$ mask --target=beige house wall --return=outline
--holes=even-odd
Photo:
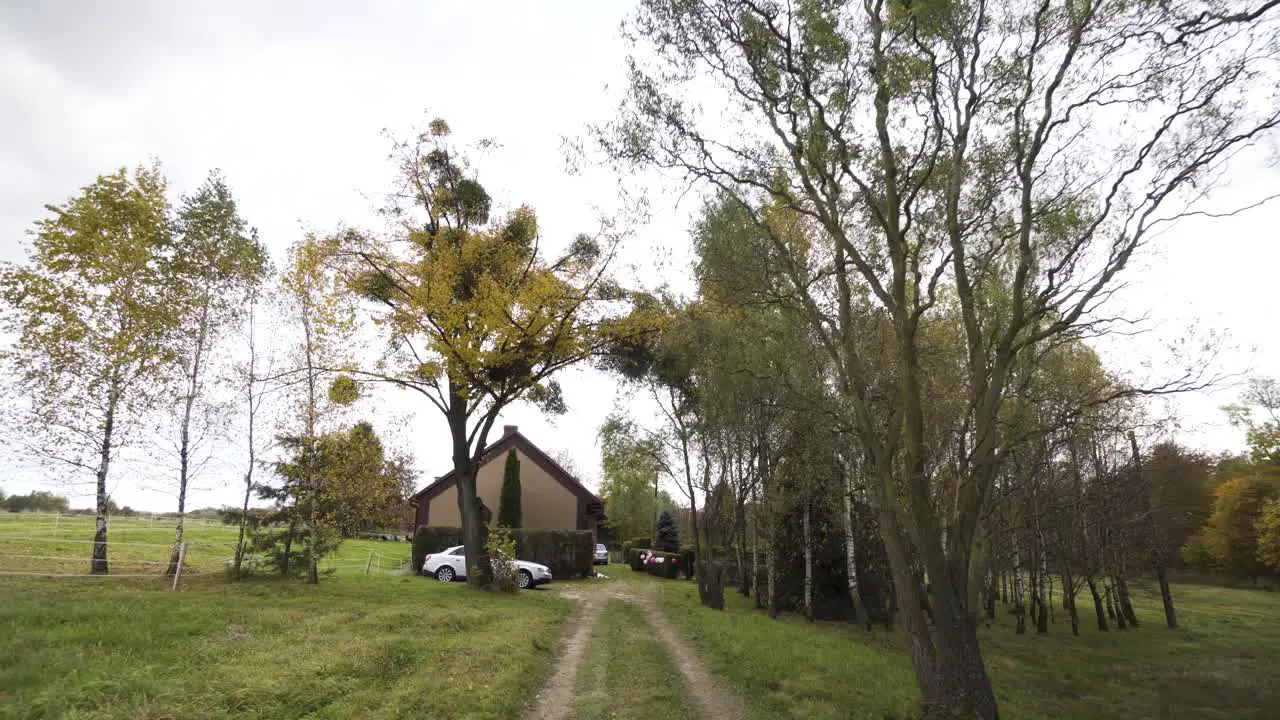
[[[522,527],[532,529],[576,529],[578,521],[578,497],[517,448],[516,453],[520,463]],[[477,474],[477,494],[492,512],[491,525],[497,522],[500,495],[506,461],[506,453],[502,453],[483,465]],[[459,527],[461,523],[457,502],[456,483],[430,500],[428,525],[436,527]]]

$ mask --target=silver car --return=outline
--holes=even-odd
[[[609,562],[609,556],[607,548],[604,544],[596,544],[593,559],[593,565],[607,565]]]
[[[433,576],[441,582],[452,582],[456,580],[465,580],[466,570],[464,546],[454,546],[437,553],[427,555],[422,568],[423,574]],[[518,587],[525,589],[548,583],[553,579],[551,571],[547,566],[522,560],[515,560],[519,572]]]

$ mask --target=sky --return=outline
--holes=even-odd
[[[446,119],[460,138],[493,138],[500,144],[477,159],[482,180],[499,205],[531,204],[538,212],[543,235],[550,246],[595,227],[599,214],[616,207],[620,179],[603,168],[567,174],[564,139],[582,137],[589,123],[609,120],[623,83],[627,48],[617,32],[632,3],[601,0],[582,2],[257,2],[179,3],[163,0],[102,1],[75,4],[11,0],[0,4],[0,193],[0,260],[21,261],[24,234],[49,202],[62,202],[99,174],[159,158],[175,191],[192,191],[213,167],[223,170],[244,214],[280,262],[285,248],[307,230],[371,224],[372,195],[388,188],[392,175],[382,128],[408,133],[435,115]],[[1119,300],[1130,313],[1149,317],[1144,336],[1107,345],[1108,360],[1122,366],[1167,360],[1163,347],[1196,329],[1224,334],[1220,365],[1229,372],[1280,373],[1274,285],[1280,208],[1274,204],[1238,217],[1187,221],[1165,234],[1130,274]],[[551,420],[530,407],[513,407],[502,416],[548,452],[568,457],[591,487],[597,484],[599,458],[594,432],[615,404],[628,402],[614,380],[587,368],[561,375],[570,413]],[[630,276],[646,284],[686,284],[687,228],[693,201],[668,192],[654,198],[650,223],[636,229],[621,262]],[[424,484],[448,469],[447,429],[436,410],[407,396],[380,396],[376,416],[404,420],[393,441],[413,453]],[[1227,426],[1218,407],[1233,400],[1238,390],[1226,386],[1214,392],[1180,397],[1171,407],[1182,421],[1178,439],[1209,451],[1240,449],[1239,433]],[[45,488],[73,495],[73,505],[89,505],[91,495],[23,467],[0,472],[0,487],[10,493]],[[1221,202],[1254,195],[1280,179],[1259,160],[1233,179]],[[234,472],[204,479],[188,507],[236,503],[238,492]],[[155,511],[172,509],[172,497],[124,479],[115,490],[120,503]]]

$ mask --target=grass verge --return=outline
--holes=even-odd
[[[1083,719],[1151,717],[1234,719],[1274,717],[1280,702],[1280,688],[1273,682],[1276,648],[1280,646],[1280,594],[1188,585],[1175,587],[1181,629],[1165,630],[1158,598],[1140,588],[1135,598],[1142,627],[1124,632],[1098,632],[1090,615],[1082,619],[1081,635],[1074,638],[1061,610],[1047,635],[1014,635],[1012,617],[1004,616],[981,633],[985,659],[1000,701],[1002,717]],[[773,622],[735,593],[727,594],[728,608],[723,614],[700,608],[693,583],[649,579],[658,585],[667,616],[698,648],[712,670],[744,698],[751,718],[883,718],[889,713],[910,717],[917,713],[918,693],[901,634],[878,631],[869,634],[841,623],[806,623],[792,615]]]
[[[547,593],[489,594],[412,577],[337,577],[310,586],[292,581],[206,582],[177,594],[146,586],[76,580],[6,582],[0,589],[0,718],[278,718],[417,717],[482,719],[516,717],[541,682],[552,659],[555,634],[572,606]]]
[[[646,720],[652,718],[693,718],[684,697],[679,673],[656,638],[641,610],[632,604],[610,599],[602,612],[579,670],[576,690],[578,698],[570,716],[576,720]]]

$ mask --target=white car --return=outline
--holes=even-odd
[[[604,544],[596,544],[593,559],[593,565],[597,565],[602,564],[607,565],[609,562],[609,556],[607,548]]]
[[[423,574],[433,576],[441,582],[450,582],[466,578],[466,567],[463,546],[454,546],[437,553],[427,555],[422,568]],[[547,566],[522,560],[515,560],[519,572],[519,587],[524,589],[551,582],[553,578],[550,570]]]

